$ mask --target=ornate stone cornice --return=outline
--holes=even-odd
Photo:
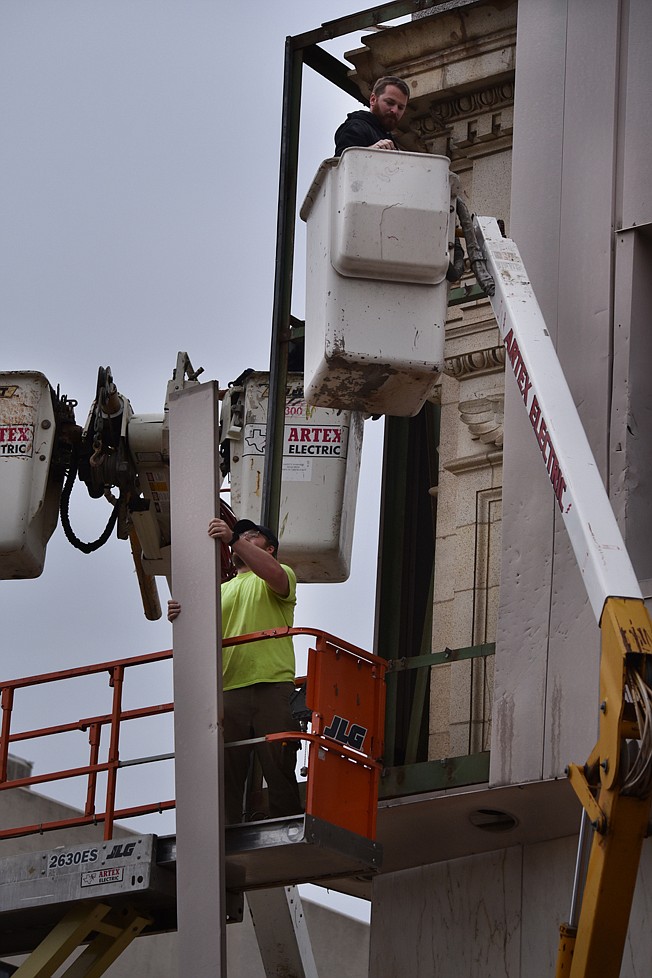
[[[503,371],[505,364],[505,347],[501,346],[471,352],[452,357],[446,358],[444,365],[444,374],[461,380],[475,374],[489,373]]]
[[[513,131],[513,109],[514,83],[512,78],[504,78],[464,92],[457,92],[446,98],[431,101],[410,120],[410,127],[419,143],[425,146],[429,152],[442,153],[450,157],[460,173],[476,158],[492,153],[510,149]]]
[[[447,99],[431,102],[428,113],[415,120],[412,124],[422,138],[430,138],[448,132],[454,123],[482,114],[493,112],[512,106],[514,101],[514,82],[512,78],[489,86],[484,86],[475,90],[452,95]]]

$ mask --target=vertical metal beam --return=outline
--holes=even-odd
[[[170,468],[173,594],[183,609],[174,624],[173,641],[176,806],[177,818],[177,885],[179,976],[199,975],[226,978],[226,906],[224,874],[223,733],[220,600],[220,549],[207,534],[208,523],[217,511],[219,495],[218,442],[218,389],[215,382],[190,387],[169,395]]]
[[[404,550],[406,483],[408,452],[409,418],[385,417],[385,424],[381,501],[379,550],[376,598],[374,654],[389,659],[406,654],[401,649],[401,602],[403,579],[402,555]],[[387,677],[385,736],[385,764],[392,767],[396,762],[396,744],[398,688],[398,678],[396,672],[390,672]]]
[[[416,677],[413,684],[413,692],[405,754],[405,765],[417,762],[419,746],[424,719],[424,713],[427,700],[431,673],[430,669],[421,668],[416,671]],[[428,654],[432,646],[432,627],[433,617],[432,612],[434,596],[434,560],[432,563],[427,603],[428,610],[424,618],[421,646],[419,652],[419,656]]]
[[[113,829],[119,757],[119,743],[120,721],[122,706],[122,695],[124,676],[124,666],[115,666],[111,671],[110,683],[113,687],[112,717],[111,721],[110,742],[108,756],[109,767],[107,777],[105,812],[104,840],[112,839]]]
[[[2,719],[0,739],[0,782],[7,781],[7,770],[9,751],[9,742],[14,696],[14,689],[10,687],[2,688],[1,699]]]
[[[274,296],[270,358],[270,384],[261,508],[261,523],[278,530],[283,452],[284,426],[292,284],[295,228],[302,68],[303,60],[301,50],[294,50],[291,37],[286,39],[278,208]]]
[[[437,505],[427,490],[437,483],[437,453],[439,433],[439,407],[428,402],[415,418],[386,417],[379,555],[376,607],[375,653],[385,658],[418,656],[429,647],[432,616],[432,581],[436,526],[435,511]],[[406,763],[407,751],[416,761],[425,748],[424,715],[428,692],[426,684],[416,691],[420,706],[419,716],[412,717],[415,689],[424,679],[391,671],[387,678],[387,699],[385,741],[385,756],[387,767]]]

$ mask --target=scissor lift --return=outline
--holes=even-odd
[[[7,781],[7,758],[10,745],[37,735],[50,736],[77,729],[89,732],[90,755],[88,765],[59,773],[65,778],[86,777],[88,784],[86,809],[76,817],[55,822],[2,829],[0,837],[8,838],[104,823],[104,840],[11,856],[0,861],[0,956],[31,953],[17,973],[20,978],[50,976],[82,943],[88,946],[65,973],[68,978],[87,978],[102,974],[135,936],[176,928],[176,837],[114,835],[115,820],[173,807],[173,800],[116,811],[115,792],[119,770],[133,762],[120,759],[118,736],[121,724],[170,710],[172,703],[127,710],[122,708],[122,687],[131,667],[160,661],[172,653],[158,653],[57,673],[0,683],[4,708],[0,752],[0,791],[48,783],[57,772]],[[254,919],[288,920],[287,907],[298,901],[294,884],[373,873],[380,868],[382,852],[375,838],[385,693],[385,661],[323,632],[297,628],[276,630],[228,640],[234,644],[289,634],[313,635],[315,642],[309,652],[305,702],[312,719],[305,733],[273,734],[268,739],[298,737],[308,743],[305,814],[228,826],[225,831],[226,921],[242,920],[243,893],[247,891]],[[11,732],[14,701],[21,689],[94,675],[109,677],[111,708],[107,712],[39,731]],[[108,789],[105,811],[96,811],[97,775],[106,772]],[[103,728],[109,728],[107,761],[99,758]],[[293,941],[285,941],[285,953],[292,952]],[[287,973],[312,974],[305,969]],[[169,759],[168,754],[147,761]]]

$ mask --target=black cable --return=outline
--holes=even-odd
[[[477,241],[471,216],[465,202],[457,196],[456,205],[457,213],[465,239],[467,253],[476,281],[485,294],[490,297],[495,294],[495,283],[488,269],[487,265]]]
[[[118,512],[118,503],[115,504],[103,533],[93,542],[85,543],[76,536],[71,526],[69,516],[69,506],[70,498],[78,470],[78,462],[76,458],[68,470],[61,496],[60,509],[61,522],[64,533],[72,546],[86,554],[90,554],[101,548],[109,539],[117,522]]]

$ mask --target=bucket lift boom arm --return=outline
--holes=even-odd
[[[620,970],[643,839],[646,835],[652,799],[652,705],[652,624],[599,472],[524,265],[514,242],[503,237],[494,218],[475,218],[476,233],[496,287],[491,302],[506,350],[508,370],[512,370],[581,572],[587,593],[602,635],[600,677],[599,739],[585,765],[569,765],[568,775],[593,832],[580,834],[590,845],[581,909],[576,916],[574,899],[569,922],[561,926],[556,976],[618,978]],[[582,876],[583,858],[578,858],[578,876]]]

